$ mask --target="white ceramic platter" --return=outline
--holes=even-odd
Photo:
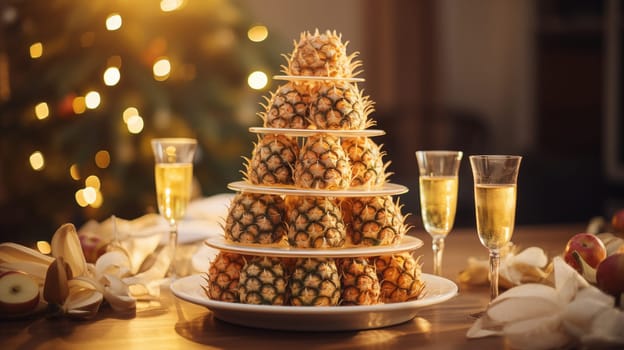
[[[363,78],[359,78],[351,77],[353,78],[338,77],[334,77],[312,76],[306,76],[300,75],[302,76],[288,75],[276,75],[272,78],[276,80],[295,81],[326,81],[349,82],[363,82],[366,80]]]
[[[286,128],[251,127],[248,130],[253,133],[262,134],[280,134],[297,137],[306,137],[318,134],[325,134],[340,137],[352,138],[357,137],[371,137],[385,135],[385,131],[378,129],[345,130],[339,129],[340,130],[328,129],[308,129]]]
[[[400,184],[387,183],[377,188],[350,188],[342,190],[303,189],[292,186],[268,186],[251,184],[245,181],[236,181],[228,184],[228,188],[235,191],[277,195],[317,196],[330,197],[362,197],[377,196],[398,195],[408,192],[408,188]]]
[[[248,255],[287,257],[331,257],[335,258],[346,257],[378,256],[415,250],[421,247],[423,244],[422,240],[411,236],[404,236],[400,243],[392,245],[382,246],[357,246],[342,248],[315,249],[307,248],[279,247],[272,247],[264,245],[242,245],[226,241],[223,236],[209,237],[203,242],[208,246],[219,250]]]
[[[418,309],[446,301],[457,294],[458,288],[454,282],[444,278],[427,274],[421,274],[426,285],[424,295],[419,299],[405,302],[364,306],[325,306],[321,307],[287,306],[253,305],[236,303],[222,302],[209,299],[202,288],[206,282],[200,275],[194,275],[178,279],[172,283],[170,287],[174,295],[180,299],[209,308],[215,317],[223,321],[244,326],[269,329],[307,331],[335,331],[368,329],[384,327],[399,324],[413,319],[418,314]]]

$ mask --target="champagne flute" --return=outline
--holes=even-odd
[[[470,157],[470,161],[474,179],[474,192],[476,221],[477,231],[481,244],[489,250],[490,301],[498,297],[498,286],[500,251],[511,239],[514,230],[516,206],[517,186],[517,177],[522,156],[500,155],[476,155]]]
[[[459,151],[417,151],[416,156],[419,167],[419,183],[421,214],[425,229],[432,236],[433,264],[433,274],[442,275],[441,269],[445,238],[452,229],[454,223],[456,211],[458,188],[458,170],[463,153]]]
[[[191,195],[193,167],[192,163],[197,143],[196,139],[184,138],[161,138],[159,139],[152,139],[151,143],[155,159],[155,181],[158,206],[160,214],[167,220],[170,226],[170,232],[168,245],[170,257],[168,276],[175,280],[177,274],[175,260],[175,254],[177,246],[178,228],[178,222],[184,217]]]

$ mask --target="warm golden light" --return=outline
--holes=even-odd
[[[81,114],[85,112],[86,106],[85,102],[85,98],[81,96],[77,96],[79,97],[74,98],[72,102],[72,107],[75,114]]]
[[[41,57],[43,52],[43,46],[41,42],[36,42],[38,43],[33,43],[30,47],[30,54],[31,58],[36,59]]]
[[[69,170],[71,178],[74,180],[80,180],[81,177],[80,176],[79,169],[77,164],[73,164],[70,166],[70,170]]]
[[[35,151],[37,152],[34,152],[30,155],[29,160],[31,166],[34,170],[39,171],[43,169],[45,165],[44,157],[40,151]]]
[[[160,7],[163,12],[168,12],[173,11],[178,9],[183,5],[184,1],[185,0],[161,0],[160,3]]]
[[[90,203],[90,206],[94,208],[99,208],[102,206],[103,202],[103,197],[101,192],[100,191],[96,191],[96,194],[95,199],[93,203]]]
[[[108,167],[110,164],[110,155],[108,151],[104,150],[101,150],[96,153],[95,158],[95,162],[98,167],[103,169]]]
[[[263,88],[267,85],[268,81],[268,77],[267,76],[264,72],[260,71],[256,71],[252,73],[251,73],[248,78],[248,85],[252,88],[258,90]]]
[[[143,118],[137,115],[136,116],[132,116],[128,119],[127,126],[129,132],[133,134],[137,134],[141,132],[143,130],[144,124]]]
[[[38,103],[35,107],[35,113],[36,117],[40,120],[47,118],[49,115],[49,110],[48,106],[46,102],[40,102],[42,103]]]
[[[120,70],[116,67],[110,67],[105,70],[105,71],[103,75],[103,79],[105,84],[108,86],[113,86],[117,84],[120,80]]]
[[[36,245],[39,252],[46,255],[51,253],[51,246],[49,242],[45,241],[37,241]]]
[[[94,190],[99,190],[100,188],[101,183],[99,178],[95,175],[91,175],[87,177],[85,181],[85,186],[86,188],[90,187],[96,189]]]
[[[258,25],[254,26],[249,29],[247,34],[249,39],[253,42],[260,42],[265,40],[268,36],[268,30],[266,26],[262,25]]]
[[[75,194],[75,198],[78,205],[82,207],[86,207],[88,204],[84,196],[84,189],[79,189]]]
[[[171,66],[170,61],[166,58],[162,58],[160,59],[154,63],[153,68],[153,72],[155,80],[160,81],[162,81],[166,80],[169,76],[171,70]]]
[[[133,107],[129,107],[125,109],[122,116],[123,116],[123,119],[124,123],[128,124],[128,119],[133,116],[138,116],[139,114],[137,108]]]
[[[91,187],[85,187],[83,190],[82,194],[84,199],[87,204],[91,204],[95,202],[97,197],[97,191],[95,188]]]
[[[115,13],[114,13],[110,15],[109,15],[106,20],[106,26],[107,30],[112,31],[118,30],[122,25],[122,18],[119,14]]]
[[[86,108],[93,109],[97,108],[100,104],[101,100],[100,95],[97,91],[89,91],[85,96],[85,104]]]

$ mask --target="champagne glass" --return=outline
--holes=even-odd
[[[178,229],[178,222],[184,217],[191,195],[193,167],[192,163],[197,143],[196,139],[184,138],[161,138],[152,140],[151,143],[155,159],[155,181],[158,206],[160,214],[167,220],[170,226],[169,245],[170,263],[167,275],[173,279],[176,278],[175,254],[177,245]]]
[[[498,296],[498,284],[500,251],[511,239],[514,230],[517,189],[517,178],[520,164],[522,157],[509,155],[477,155],[469,157],[474,179],[474,192],[476,221],[477,231],[481,244],[489,250],[490,301]]]
[[[463,153],[459,151],[417,151],[416,156],[419,168],[419,183],[421,214],[425,229],[432,236],[433,264],[433,274],[441,275],[441,269],[445,238],[452,229],[455,219],[458,189],[458,170]]]

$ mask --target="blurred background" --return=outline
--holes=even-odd
[[[150,138],[161,136],[196,137],[201,145],[194,168],[200,196],[227,192],[226,183],[241,179],[242,156],[250,156],[256,136],[247,132],[250,126],[261,126],[259,102],[280,84],[273,80],[302,31],[334,29],[342,33],[350,52],[359,51],[364,67],[362,86],[377,106],[372,116],[387,134],[375,140],[385,145],[393,182],[409,186],[410,192],[400,197],[406,211],[419,215],[416,149],[459,149],[465,154],[460,171],[460,190],[456,226],[474,226],[472,176],[467,158],[470,154],[519,154],[525,156],[520,169],[517,224],[585,222],[594,216],[610,216],[616,208],[624,207],[624,123],[621,107],[623,7],[618,0],[589,1],[575,0],[388,0],[319,0],[306,2],[282,0],[49,0],[0,0],[0,241],[28,242],[50,238],[58,226],[69,221],[79,227],[90,219],[103,220],[114,214],[128,220],[156,210]]]

